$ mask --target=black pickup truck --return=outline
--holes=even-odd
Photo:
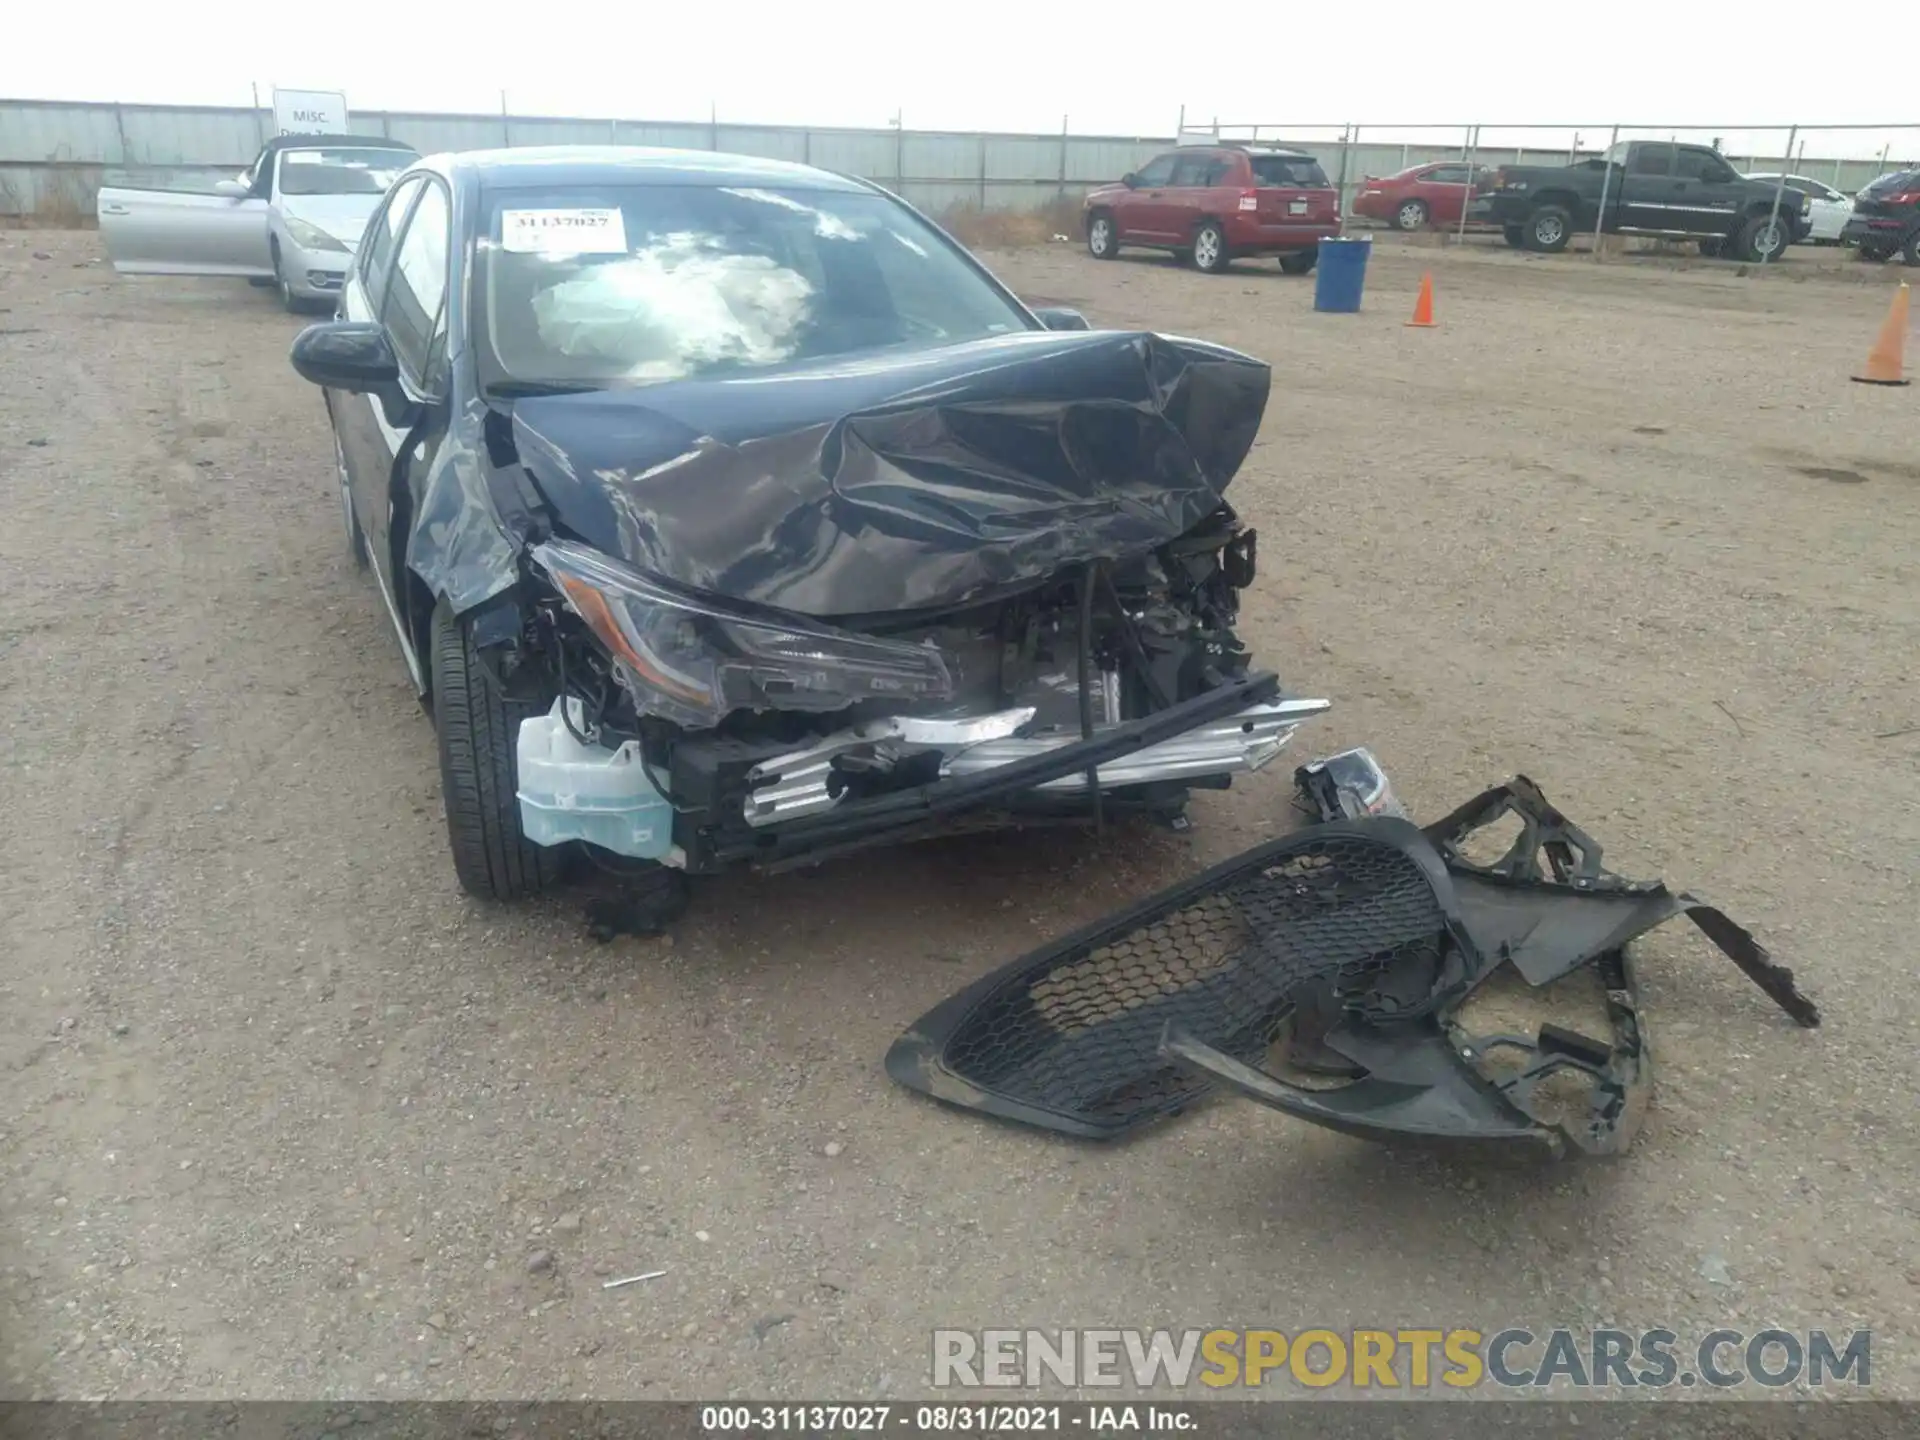
[[[1633,141],[1616,144],[1604,155],[1564,167],[1508,167],[1496,173],[1494,185],[1471,205],[1468,217],[1500,226],[1510,246],[1550,252],[1563,250],[1575,234],[1594,232],[1697,240],[1703,253],[1756,261],[1773,261],[1792,242],[1812,201],[1790,186],[1781,191],[1775,214],[1776,185],[1744,179],[1711,147],[1651,141]]]

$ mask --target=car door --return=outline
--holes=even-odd
[[[1171,179],[1177,155],[1170,154],[1157,157],[1135,173],[1135,181],[1116,206],[1116,219],[1121,239],[1153,243],[1167,243],[1173,240],[1171,210],[1166,198],[1166,188]]]
[[[1688,227],[1677,206],[1673,168],[1675,146],[1667,142],[1639,142],[1630,147],[1621,187],[1618,229],[1643,231],[1683,231]]]
[[[451,197],[446,186],[437,176],[427,176],[400,235],[380,310],[380,321],[397,362],[400,388],[413,410],[411,422],[401,426],[375,401],[369,411],[387,459],[386,505],[380,508],[380,538],[381,554],[391,557],[389,591],[402,646],[415,670],[415,682],[424,690],[425,664],[409,644],[413,629],[402,620],[409,612],[404,563],[412,516],[447,425],[446,301],[451,288]],[[406,505],[405,515],[397,513],[396,497]]]
[[[1430,222],[1443,227],[1457,225],[1464,210],[1468,188],[1469,167],[1464,163],[1436,165],[1421,177],[1417,189],[1418,197],[1427,204]]]
[[[1693,233],[1719,235],[1730,234],[1747,193],[1747,183],[1722,156],[1705,147],[1678,146],[1674,157],[1674,196],[1676,223]],[[1797,213],[1798,198],[1789,190],[1782,199],[1782,211],[1789,219]]]
[[[327,400],[354,513],[365,536],[382,593],[398,628],[398,612],[392,584],[395,574],[391,543],[391,489],[394,459],[405,437],[391,424],[377,397],[329,389]],[[343,289],[337,316],[344,321],[378,322],[385,301],[401,233],[427,181],[415,175],[397,182],[369,224],[363,244]],[[417,658],[409,655],[410,668]]]
[[[120,273],[266,277],[273,273],[268,243],[268,203],[240,180],[223,180],[211,191],[151,189],[122,186],[103,187],[98,193],[96,208],[99,231],[111,263]]]
[[[1227,168],[1221,157],[1211,151],[1195,150],[1177,156],[1166,191],[1167,221],[1169,234],[1182,241],[1190,239],[1209,203],[1212,188]]]

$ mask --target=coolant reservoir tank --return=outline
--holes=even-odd
[[[582,743],[570,732],[560,706],[571,705],[574,727],[586,731],[579,700],[561,699],[546,716],[530,717],[521,723],[516,742],[519,804],[523,831],[529,840],[547,847],[580,840],[625,857],[659,860],[671,850],[673,809],[653,783],[642,760],[638,742],[626,741],[617,750]]]

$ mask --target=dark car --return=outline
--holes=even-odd
[[[1253,442],[1269,391],[1268,367],[1233,350],[1141,333],[1092,331],[1073,311],[1030,311],[938,227],[878,187],[800,166],[706,153],[570,148],[434,156],[402,176],[371,223],[334,322],[310,327],[294,342],[294,368],[326,390],[349,544],[374,574],[416,689],[431,702],[455,869],[469,892],[506,899],[543,888],[574,851],[651,863],[654,877],[750,862],[777,866],[963,828],[1143,815],[1183,826],[1187,793],[1266,763],[1322,701],[1286,701],[1233,634],[1239,593],[1254,576],[1255,540],[1222,496]]]
[[[1601,156],[1562,167],[1509,166],[1497,172],[1493,187],[1468,205],[1469,218],[1501,227],[1509,246],[1547,252],[1564,250],[1575,234],[1602,233],[1697,241],[1703,254],[1760,262],[1777,259],[1804,229],[1812,198],[1796,189],[1744,178],[1712,147],[1657,141],[1621,141]]]
[[[1208,274],[1223,271],[1236,258],[1276,254],[1284,272],[1303,275],[1314,267],[1320,241],[1340,235],[1339,195],[1317,160],[1298,151],[1237,145],[1183,147],[1163,154],[1115,184],[1093,190],[1083,202],[1083,226],[1090,254],[1099,259],[1113,259],[1124,245],[1168,250]]]
[[[1862,258],[1881,262],[1898,253],[1908,266],[1920,265],[1920,169],[1910,169],[1881,176],[1859,192],[1854,201],[1854,213],[1842,230],[1842,242],[1857,245]]]

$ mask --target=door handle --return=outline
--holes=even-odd
[[[121,216],[130,213],[125,206],[116,202],[103,207],[103,212],[109,215]]]

